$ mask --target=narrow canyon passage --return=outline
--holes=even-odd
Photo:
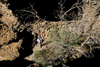
[[[25,30],[21,33],[18,33],[18,38],[20,38],[18,39],[23,38],[22,48],[19,50],[20,56],[14,60],[12,61],[0,61],[0,65],[4,67],[8,66],[11,67],[15,67],[15,66],[19,67],[20,66],[25,67],[31,64],[34,64],[32,63],[34,62],[23,59],[27,56],[31,55],[33,53],[32,48],[34,47],[31,47],[33,42],[33,35],[32,35],[28,32]]]

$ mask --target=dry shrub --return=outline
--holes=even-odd
[[[72,46],[78,45],[78,42],[84,39],[81,37],[80,38],[80,34],[74,33],[73,34],[70,30],[60,29],[57,28],[55,29],[49,33],[49,34],[51,38],[50,39],[51,43],[52,41],[60,44],[64,46],[65,46],[74,45]]]

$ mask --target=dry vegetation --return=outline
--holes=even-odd
[[[60,8],[59,9],[57,12],[57,15],[60,20],[61,24],[61,28],[59,27],[59,23],[58,25],[53,27],[53,30],[50,30],[49,35],[50,36],[52,37],[46,42],[49,44],[47,44],[49,48],[48,50],[46,49],[38,51],[37,50],[34,54],[36,60],[35,61],[41,64],[42,63],[42,65],[53,64],[55,65],[55,60],[60,59],[59,63],[60,62],[64,62],[65,61],[64,58],[66,58],[70,57],[74,59],[80,58],[83,54],[86,58],[93,58],[94,54],[93,56],[92,51],[95,49],[100,49],[100,42],[99,29],[98,30],[96,26],[95,28],[96,23],[99,23],[97,22],[98,18],[96,18],[97,14],[95,13],[99,11],[95,10],[97,9],[99,10],[97,6],[99,6],[94,4],[97,4],[91,1],[90,3],[86,2],[82,3],[84,2],[78,2],[73,5],[69,10],[64,12],[63,7],[64,1],[61,0],[59,3]],[[67,13],[71,10],[75,8],[78,8],[78,13],[79,11],[78,17],[79,19],[71,21],[67,21],[64,16],[68,14]],[[94,8],[96,9],[91,9]],[[93,10],[92,12],[90,11]],[[49,21],[48,24],[50,23]],[[44,57],[39,57],[42,56]],[[43,63],[41,62],[43,61]],[[91,4],[93,5],[90,5]]]
[[[48,63],[47,61],[51,61],[49,62],[52,63],[54,63],[52,62],[58,59],[60,59],[60,61],[64,61],[62,59],[66,58],[64,57],[72,56],[70,57],[75,59],[80,57],[79,56],[80,54],[85,56],[87,58],[92,58],[94,55],[93,56],[92,51],[95,49],[99,49],[100,47],[100,42],[99,33],[96,31],[100,31],[96,28],[98,27],[94,27],[96,23],[95,23],[97,20],[96,15],[97,17],[97,8],[99,11],[98,5],[96,4],[98,2],[97,0],[96,3],[94,3],[93,1],[89,2],[85,1],[77,1],[70,9],[66,11],[64,10],[64,6],[63,6],[66,0],[62,0],[57,4],[59,5],[59,9],[57,10],[56,11],[55,15],[57,15],[57,19],[58,17],[61,21],[60,20],[61,25],[60,23],[61,28],[60,26],[59,28],[59,24],[58,26],[56,22],[56,24],[57,26],[53,25],[53,30],[50,30],[49,36],[51,36],[50,40],[47,41],[49,49],[46,49],[34,52],[35,61],[39,63],[42,63],[43,66],[44,65]],[[78,10],[77,20],[69,21],[68,22],[65,18],[65,16],[69,15],[67,13],[72,10],[74,9],[77,8]],[[34,10],[32,4],[31,6],[33,10],[33,12],[32,12],[25,10],[20,10],[23,12],[29,12],[33,14],[33,18],[34,17],[40,20],[42,19],[38,16],[36,11]],[[23,25],[27,27],[28,24],[32,25],[30,23]],[[28,29],[32,31],[35,29],[33,28],[29,29],[28,27]],[[41,26],[36,30],[41,30]],[[43,22],[44,23],[44,21],[48,23],[48,24],[51,22],[47,22],[45,19]],[[38,24],[42,24],[42,22],[40,23]],[[28,17],[31,15],[26,16]],[[43,64],[42,61],[43,61],[44,61]],[[78,53],[78,57],[77,55]],[[94,8],[96,9],[93,9]],[[94,11],[91,11],[92,10]]]
[[[92,53],[93,50],[96,49],[100,49],[100,22],[99,24],[100,18],[100,5],[99,7],[100,2],[98,0],[96,1],[89,0],[85,1],[86,0],[80,1],[78,0],[69,10],[65,11],[63,6],[66,0],[60,0],[59,4],[58,2],[59,9],[55,11],[57,12],[53,14],[55,14],[61,21],[52,23],[53,22],[46,21],[46,20],[39,17],[37,12],[33,7],[33,5],[30,5],[31,7],[27,9],[23,9],[17,12],[17,13],[21,15],[20,17],[27,16],[25,19],[26,20],[22,23],[21,24],[17,22],[17,18],[14,17],[11,11],[12,10],[6,10],[9,8],[5,7],[7,5],[2,5],[2,3],[0,3],[0,36],[1,40],[0,41],[0,45],[7,43],[13,39],[16,39],[16,33],[14,33],[14,31],[21,32],[26,28],[28,32],[32,32],[33,33],[34,37],[37,37],[34,34],[37,33],[43,36],[41,37],[43,38],[47,48],[46,49],[38,50],[33,53],[33,58],[35,61],[36,62],[43,65],[43,66],[46,65],[50,64],[57,65],[63,63],[65,64],[68,59],[66,58],[70,57],[74,59],[80,58],[83,54],[86,58],[92,58],[94,55]],[[76,7],[78,10],[77,20],[75,20],[69,21],[65,19],[65,18],[71,10],[75,9]],[[35,23],[29,22],[25,23],[27,19],[31,18],[29,17],[33,17]],[[58,61],[56,63],[56,60],[60,60]],[[36,38],[34,40],[35,43],[36,39]],[[36,21],[35,20],[39,20],[35,22]],[[4,7],[6,8],[1,8]],[[28,10],[31,9],[30,11]],[[17,47],[19,47],[18,45]]]

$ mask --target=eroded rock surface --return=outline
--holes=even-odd
[[[16,42],[6,45],[1,46],[0,51],[0,61],[6,60],[10,60],[11,61],[17,58],[17,56],[18,58],[20,54],[18,50],[20,49],[22,43],[22,39],[20,40],[17,42]]]
[[[18,28],[17,27],[19,24],[19,22],[18,22],[16,17],[13,15],[12,11],[8,9],[7,4],[2,4],[0,1],[0,61],[6,60],[10,60],[11,61],[18,57],[20,56],[18,55],[20,55],[18,50],[21,48],[21,43],[22,45],[23,40],[21,39],[15,42],[12,41],[17,39],[17,33],[13,31],[14,28]]]
[[[100,13],[100,4],[99,6],[100,2],[97,0],[83,0],[82,10],[83,12],[82,18],[80,20],[76,21],[72,20],[74,21],[66,21],[62,23],[62,27],[66,26],[69,30],[73,32],[76,32],[78,34],[82,34],[82,36],[86,37],[86,39],[90,36],[91,36],[94,38],[89,37],[91,38],[87,40],[90,40],[90,41],[88,41],[89,43],[87,44],[90,45],[91,45],[93,49],[96,48],[96,49],[99,48],[100,44],[99,41],[100,41],[99,37],[100,39],[100,24],[99,20],[100,22],[100,18],[99,15],[100,17],[99,11]],[[32,34],[35,35],[36,33],[40,35],[41,35],[41,36],[44,40],[43,44],[47,44],[46,43],[46,42],[49,38],[49,36],[47,34],[57,26],[57,28],[60,28],[61,27],[61,23],[60,22],[56,22],[42,21],[44,22],[40,21],[36,21],[36,23],[35,21],[33,25],[32,23],[32,27],[34,28],[28,30],[32,30]],[[82,53],[80,52],[86,52],[91,51],[90,49],[85,47],[86,48],[82,47],[80,48],[80,46],[78,47],[76,47],[76,49],[78,52],[74,54],[71,56],[68,57],[71,59],[76,59],[82,57]],[[42,51],[44,49],[45,51],[45,45],[42,47],[44,48],[39,48],[38,45],[35,44],[35,47],[33,49],[34,53],[38,51]],[[32,57],[30,58],[34,57],[34,55],[33,53],[30,57]],[[36,60],[37,62],[41,63],[40,61]],[[67,25],[66,24],[66,23],[70,23],[68,24]],[[90,42],[91,41],[93,41],[93,42],[94,43]],[[95,47],[96,45],[97,47],[97,48]],[[41,59],[43,59],[42,56]],[[34,61],[33,58],[32,60]],[[49,43],[48,45],[50,45]],[[78,50],[82,50],[80,51]],[[92,45],[93,44],[95,45]]]
[[[36,33],[37,34],[41,36],[43,39],[44,40],[42,44],[43,44],[42,48],[38,48],[40,47],[35,43],[34,43],[33,54],[32,54],[29,56],[24,59],[26,59],[32,61],[37,58],[34,58],[34,53],[40,51],[40,52],[42,51],[46,51],[48,46],[52,46],[52,44],[47,44],[48,39],[50,39],[50,37],[48,35],[49,32],[55,28],[56,25],[59,29],[61,28],[61,24],[60,21],[58,22],[41,21],[37,20],[37,21],[33,23],[35,24],[28,23],[24,25],[25,24],[20,25],[20,24],[17,20],[17,18],[13,15],[12,11],[8,9],[7,5],[5,4],[0,3],[0,46],[1,44],[0,49],[0,61],[7,60],[13,60],[18,57],[20,56],[18,55],[20,55],[18,51],[21,47],[21,45],[23,41],[23,39],[17,40],[16,42],[12,41],[17,39],[17,33],[13,31],[16,29],[17,30],[22,30],[19,32],[22,32],[26,27],[27,31],[31,31],[32,33],[30,34],[34,35],[35,40],[34,38],[33,42],[37,42],[36,41],[36,37],[37,37]],[[100,25],[100,21],[99,23],[100,17],[99,13],[100,11],[100,6],[100,2],[98,1],[83,0],[82,11],[83,9],[83,14],[81,19],[77,21],[64,21],[62,24],[63,29],[66,26],[70,31],[75,32],[79,34],[82,33],[82,35],[86,37],[90,35],[91,35],[95,36],[99,38],[100,30],[99,31]],[[77,49],[77,52],[75,53],[72,54],[74,55],[69,55],[70,60],[71,59],[76,59],[82,57],[82,53],[78,51],[79,50],[84,51],[82,52],[87,52],[91,50],[86,51],[86,48],[81,47],[80,49],[80,46],[78,50],[76,47],[75,49]],[[43,57],[39,57],[39,59],[37,60],[35,60],[37,62],[41,64],[41,63],[43,59]],[[43,55],[45,57],[47,54],[47,57],[52,54],[49,54],[48,56],[48,52]],[[53,52],[52,51],[50,47],[49,48],[49,53]],[[56,52],[61,48],[60,46],[59,48]],[[59,58],[56,55],[57,59]],[[99,44],[96,46],[100,46]],[[29,44],[28,41],[27,44]],[[41,61],[39,60],[40,58],[41,60]],[[52,63],[51,60],[50,63]],[[27,49],[26,51],[28,52]],[[66,55],[67,56],[68,58],[68,55]],[[19,29],[18,27],[19,25]],[[27,41],[26,39],[25,41]],[[31,42],[30,40],[29,42]],[[66,24],[67,23],[69,24]],[[85,50],[82,50],[83,49]]]

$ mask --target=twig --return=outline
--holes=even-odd
[[[90,37],[89,37],[80,45],[83,46]]]
[[[17,14],[20,14],[23,19],[23,16],[25,16],[26,18],[25,18],[25,21],[24,22],[26,21],[26,19],[28,19],[29,18],[30,19],[30,17],[33,17],[34,19],[35,20],[35,18],[39,19],[39,20],[44,20],[44,19],[40,18],[40,16],[38,15],[38,12],[33,8],[33,5],[30,4],[30,7],[28,7],[27,9],[22,9],[22,10],[20,10],[17,12]],[[31,7],[31,10],[30,10]],[[26,12],[24,13],[24,12]],[[27,16],[27,17],[26,17]]]

